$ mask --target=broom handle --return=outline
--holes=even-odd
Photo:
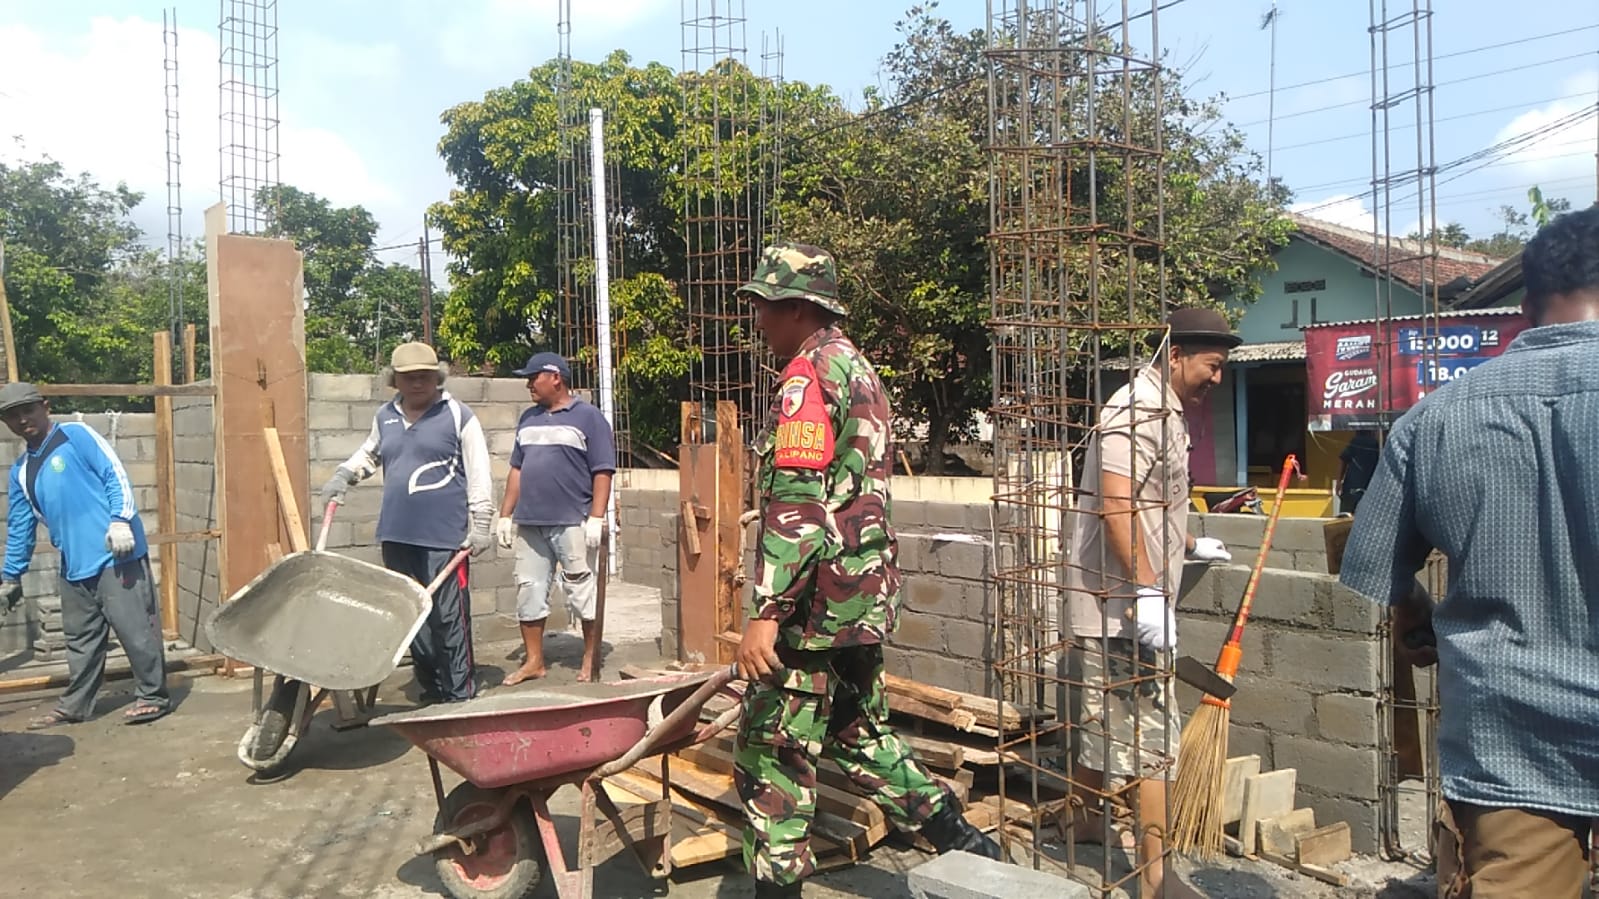
[[[1249,616],[1257,586],[1264,569],[1277,522],[1280,515],[1287,487],[1291,476],[1298,467],[1297,457],[1291,453],[1285,459],[1275,494],[1273,506],[1268,518],[1257,557],[1226,642],[1219,655],[1216,669],[1218,673],[1229,678],[1234,677],[1242,654],[1237,650],[1240,645],[1244,628]]]

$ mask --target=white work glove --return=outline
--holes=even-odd
[[[471,527],[466,541],[462,546],[470,548],[472,556],[476,557],[489,549],[496,540],[492,531],[492,516],[488,514],[473,514]]]
[[[1157,651],[1175,651],[1177,646],[1176,623],[1175,615],[1162,592],[1152,587],[1139,587],[1135,604],[1134,615],[1138,642]]]
[[[113,519],[108,528],[105,538],[105,547],[118,559],[125,558],[133,552],[135,547],[135,539],[130,525],[126,522]]]
[[[1198,537],[1190,555],[1192,559],[1208,562],[1230,562],[1232,558],[1231,554],[1226,548],[1223,542],[1216,538],[1210,537]]]
[[[518,527],[510,517],[502,517],[497,520],[496,535],[499,546],[504,549],[513,549]]]
[[[329,503],[343,504],[345,495],[348,490],[356,481],[356,476],[354,472],[341,465],[326,483],[319,494],[321,505],[325,506]]]
[[[584,524],[584,535],[587,548],[591,550],[597,549],[600,545],[604,534],[606,520],[602,517],[588,517]]]

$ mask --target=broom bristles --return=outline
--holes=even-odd
[[[1224,849],[1222,784],[1226,765],[1230,710],[1227,706],[1207,702],[1201,704],[1181,733],[1175,782],[1172,788],[1170,830],[1173,847],[1177,852],[1200,859],[1211,859],[1220,855]]]

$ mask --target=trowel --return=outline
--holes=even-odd
[[[1181,681],[1192,686],[1206,694],[1221,700],[1229,699],[1237,690],[1237,686],[1200,661],[1190,656],[1185,656],[1177,659],[1175,663],[1175,675]]]

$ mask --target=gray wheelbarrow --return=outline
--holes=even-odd
[[[327,505],[316,548],[286,555],[237,592],[206,621],[206,633],[218,652],[256,668],[252,722],[237,745],[237,758],[248,768],[267,775],[281,771],[318,707],[331,692],[343,725],[361,726],[374,707],[377,685],[393,673],[432,609],[432,594],[468,555],[461,550],[426,588],[406,576],[367,562],[325,551],[328,528],[337,504]],[[269,692],[264,689],[263,672],[273,672],[274,680]]]

